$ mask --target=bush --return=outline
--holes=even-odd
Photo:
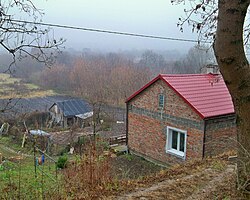
[[[109,150],[109,142],[108,142],[104,140],[98,140],[96,143],[96,145],[97,149],[101,151],[102,152],[104,150]]]
[[[100,199],[100,194],[103,195],[111,190],[115,190],[119,187],[112,180],[110,171],[111,167],[111,154],[104,155],[104,152],[100,151],[97,151],[96,146],[90,144],[86,149],[85,154],[80,161],[71,164],[75,165],[69,165],[69,167],[63,171],[64,176],[64,180],[63,180],[65,192],[69,195],[68,198],[71,199],[76,199],[77,196],[79,200],[80,199]]]
[[[59,157],[56,166],[57,164],[57,168],[63,169],[66,168],[68,160],[68,159],[66,155],[63,155]]]

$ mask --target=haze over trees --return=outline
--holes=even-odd
[[[212,50],[209,46],[203,45],[196,45],[190,49],[185,57],[175,62],[175,67],[174,69],[176,73],[199,73],[201,72],[201,68],[209,64],[216,64],[216,60]]]
[[[31,58],[26,58],[16,62],[17,67],[12,67],[13,71],[12,75],[24,79],[25,81],[34,83],[48,89],[53,89],[66,94],[82,97],[92,102],[100,101],[117,105],[123,105],[126,98],[160,73],[200,73],[200,68],[204,66],[209,58],[209,54],[195,47],[189,50],[187,55],[182,56],[176,52],[176,55],[172,55],[173,52],[163,51],[160,52],[149,50],[138,52],[129,51],[116,53],[99,53],[85,50],[81,52],[69,52],[65,51],[59,54],[54,65],[49,68]],[[4,66],[13,59],[3,54],[0,57],[0,65]],[[205,61],[196,64],[197,59],[202,59]],[[4,71],[5,67],[0,67],[0,71]],[[188,72],[185,66],[189,65]]]

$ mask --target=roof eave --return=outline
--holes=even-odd
[[[55,103],[54,103],[49,107],[48,111],[49,110],[55,105],[57,104]]]
[[[219,115],[216,115],[205,117],[204,120],[209,120],[215,118],[219,118],[227,116],[233,115],[237,114],[234,112],[230,112],[232,113],[227,113]]]
[[[128,103],[130,101],[139,94],[150,86],[154,83],[160,79],[165,82],[168,86],[180,96],[192,109],[193,107],[193,109],[202,119],[206,118],[201,114],[203,113],[201,113],[191,104],[176,90],[163,78],[162,74],[159,74],[158,76],[145,85],[140,89],[130,96],[125,102],[126,103]]]
[[[184,101],[185,102],[198,114],[201,118],[202,119],[206,118],[205,117],[202,113],[197,110],[191,103],[178,92],[169,82],[162,77],[162,75],[159,76],[161,76],[161,80],[162,80],[174,91],[181,97]]]
[[[124,102],[127,103],[132,100],[132,99],[143,91],[157,81],[157,80],[162,79],[162,77],[160,73],[158,76],[149,82],[140,89],[138,90],[134,93],[128,98],[126,98],[128,99]]]
[[[165,82],[168,86],[180,96],[184,101],[185,102],[197,113],[202,120],[209,119],[215,117],[223,116],[226,115],[235,114],[235,112],[225,114],[221,115],[213,116],[209,116],[207,117],[205,116],[200,112],[185,98],[166,80],[164,79],[162,74],[159,74],[158,76],[145,85],[140,89],[130,96],[125,102],[126,103],[127,103],[133,99],[135,97],[146,89],[154,83],[160,79]]]

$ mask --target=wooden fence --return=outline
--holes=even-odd
[[[109,138],[109,144],[110,146],[125,145],[126,143],[126,135],[124,134],[122,135],[114,136]]]

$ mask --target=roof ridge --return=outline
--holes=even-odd
[[[59,103],[73,101],[77,100],[84,101],[81,99],[74,99],[76,98],[73,99],[61,100],[54,103]]]
[[[175,77],[183,77],[198,76],[212,76],[210,75],[215,76],[221,76],[221,74],[207,73],[209,74],[158,74],[163,77],[165,76],[172,77],[170,76]]]

